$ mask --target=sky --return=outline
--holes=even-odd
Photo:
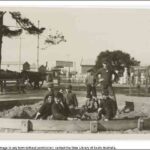
[[[135,9],[103,8],[54,8],[47,7],[43,8],[2,8],[7,11],[4,17],[4,24],[10,26],[16,26],[16,22],[12,19],[8,12],[9,11],[20,11],[23,17],[28,17],[36,26],[39,19],[40,23],[40,27],[46,27],[47,30],[40,36],[40,64],[45,64],[47,60],[49,67],[54,66],[56,60],[67,60],[71,61],[76,62],[76,69],[80,67],[81,58],[95,61],[99,53],[106,50],[121,50],[128,53],[137,60],[141,61],[141,65],[150,65],[150,9]],[[27,61],[31,64],[36,63],[37,55],[37,36],[30,35],[24,32],[21,37],[22,37],[21,44],[21,61],[23,62]],[[2,56],[2,61],[19,61],[19,57],[20,41],[19,37],[11,38],[3,37]],[[54,45],[52,46],[43,44],[50,30],[54,33],[58,31],[64,35],[67,42],[63,42],[58,45]],[[43,48],[47,48],[44,51]]]

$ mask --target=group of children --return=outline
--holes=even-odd
[[[105,121],[111,120],[114,116],[115,116],[116,112],[114,101],[110,98],[108,94],[104,94],[102,99],[98,99],[95,94],[94,97],[91,92],[92,91],[88,91],[87,96],[86,104],[79,108],[78,105],[78,101],[75,93],[72,92],[72,87],[73,86],[69,85],[65,88],[65,92],[61,87],[56,91],[51,83],[48,87],[48,91],[45,96],[44,99],[43,103],[36,115],[35,119],[45,119],[64,120],[70,120],[79,119],[83,120],[90,119],[90,116],[87,115],[90,113],[96,112],[98,117],[97,119],[102,119],[103,117]]]
[[[107,94],[105,94],[107,93],[103,94],[101,99],[96,98],[91,95],[89,98],[89,95],[86,101],[86,103],[84,107],[86,108],[87,112],[91,113],[96,112],[98,117],[98,120],[103,119],[105,120],[103,121],[108,121],[112,119],[116,116],[116,112],[117,112],[115,101]]]
[[[116,116],[117,108],[117,104],[115,95],[114,91],[112,87],[112,74],[116,74],[114,72],[109,69],[106,62],[103,63],[103,68],[101,68],[98,72],[94,74],[94,73],[93,69],[89,69],[87,72],[87,75],[85,81],[86,86],[87,90],[87,94],[86,96],[87,98],[86,107],[89,112],[93,112],[93,111],[98,113],[98,118],[100,119],[103,117],[105,121],[107,121],[115,117]],[[98,99],[97,96],[96,88],[97,84],[100,84],[102,97],[100,98],[102,99]],[[100,75],[100,78],[97,78],[97,75]],[[111,97],[110,95],[111,93]],[[111,98],[112,97],[114,98]]]
[[[48,85],[48,91],[45,96],[44,99],[43,103],[38,112],[36,115],[35,119],[49,119],[47,118],[50,117],[51,119],[60,120],[68,120],[75,117],[76,108],[78,107],[78,102],[76,96],[72,91],[72,86],[70,85],[67,86],[64,93],[63,88],[62,90],[61,86],[57,92],[54,90],[54,88],[53,84],[49,84],[51,85]]]

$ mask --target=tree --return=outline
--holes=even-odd
[[[1,69],[2,53],[2,44],[3,36],[6,36],[10,38],[12,37],[21,35],[22,31],[23,30],[27,31],[30,34],[39,34],[44,33],[42,32],[46,29],[44,28],[38,28],[27,18],[22,18],[21,14],[19,13],[21,12],[9,12],[9,13],[12,17],[15,21],[16,19],[16,21],[20,27],[20,29],[11,30],[10,27],[3,24],[3,20],[4,14],[7,12],[0,11],[0,69]]]
[[[107,61],[109,65],[110,65],[113,70],[117,70],[117,71],[121,72],[123,71],[125,67],[129,70],[130,67],[133,66],[138,66],[140,65],[140,61],[135,60],[135,58],[131,57],[130,54],[124,52],[120,50],[111,51],[107,50],[102,52],[97,56],[97,58],[95,66],[95,70],[97,70],[102,67],[102,63],[105,61]]]
[[[58,30],[55,34],[54,36],[52,33],[49,33],[47,38],[45,39],[45,43],[48,44],[52,45],[56,45],[62,42],[66,42],[66,40],[62,33],[59,33]]]
[[[34,23],[33,23],[27,18],[22,17],[21,13],[19,12],[9,12],[10,16],[11,14],[12,19],[14,19],[19,26],[19,29],[13,30],[10,29],[10,27],[3,24],[3,20],[4,14],[7,12],[0,11],[0,70],[1,68],[1,64],[2,58],[1,53],[2,55],[2,44],[3,36],[8,36],[6,37],[12,38],[12,37],[21,35],[22,31],[24,30],[29,34],[35,35],[39,35],[43,33],[45,29],[46,28],[42,27],[40,28],[35,26]],[[52,36],[53,35],[48,35],[48,37],[45,41],[45,43],[49,44],[53,44],[54,45],[58,44],[63,41],[66,42],[66,40],[65,40],[63,35],[61,34],[56,33],[56,34]]]

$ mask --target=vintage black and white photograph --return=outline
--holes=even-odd
[[[150,9],[138,8],[110,8],[88,7],[52,7],[48,6],[42,7],[19,7],[1,7],[0,12],[0,123],[0,133],[33,133],[54,133],[97,134],[150,134]]]

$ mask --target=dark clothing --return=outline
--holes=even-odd
[[[51,106],[52,108],[52,103],[44,103],[39,110],[40,115],[37,117],[43,119],[47,119],[48,116],[52,115]]]
[[[94,75],[87,75],[86,80],[85,78],[85,83],[87,87],[87,98],[90,98],[91,96],[91,95],[95,97],[97,96],[96,87],[96,79]]]
[[[94,75],[87,75],[85,79],[85,84],[88,85],[93,85],[94,86],[96,84],[96,80]]]
[[[52,105],[52,110],[53,118],[56,120],[67,120],[67,113],[65,105],[63,105],[60,103],[55,103],[55,101]]]
[[[117,109],[115,103],[112,99],[108,98],[106,100],[102,99],[100,103],[100,106],[98,107],[102,108],[102,109],[99,115],[101,116],[102,114],[106,117],[104,118],[111,119],[114,117],[115,117]]]
[[[101,90],[103,95],[106,95],[104,94],[108,95],[113,96],[115,101],[116,99],[114,89],[113,90],[112,84],[101,84]]]
[[[0,92],[3,92],[3,82],[4,81],[0,80]]]
[[[69,109],[70,115],[71,116],[75,116],[76,115],[76,111],[75,107],[79,106],[78,105],[78,103],[77,99],[76,94],[72,93],[73,92],[69,92],[64,95],[65,101]]]
[[[64,103],[66,103],[66,101],[63,93],[62,92],[58,92],[61,98],[61,101]]]
[[[87,112],[90,112],[88,113],[92,112],[96,112],[98,108],[99,104],[98,105],[98,101],[96,101],[93,99],[88,99],[86,102],[85,107],[86,105]]]
[[[77,99],[76,94],[72,93],[73,92],[69,92],[65,94],[64,97],[67,105],[70,106],[77,107],[78,106],[78,102]]]
[[[101,74],[101,80],[102,78],[101,84],[101,88],[103,96],[104,95],[109,95],[113,96],[114,101],[116,101],[116,98],[115,93],[112,86],[112,77],[113,73],[115,76],[114,81],[116,81],[118,77],[118,76],[112,69],[108,69],[102,68],[98,70],[97,75],[100,74]]]
[[[52,115],[52,111],[51,108],[52,110],[52,105],[54,102],[54,93],[51,91],[49,91],[45,94],[44,98],[43,102],[44,101],[42,106],[40,107],[39,112],[40,114],[37,118],[37,119],[41,118],[42,119],[47,119],[48,116]],[[49,101],[49,96],[51,100],[51,102],[49,102]]]
[[[111,85],[113,81],[112,80],[112,76],[114,73],[114,81],[117,81],[118,77],[117,73],[111,69],[108,69],[102,68],[100,69],[99,69],[97,73],[96,74],[96,75],[101,74],[101,79],[103,79],[103,81],[101,81],[102,84],[107,85]]]
[[[19,91],[19,93],[22,93],[20,92],[25,93],[25,86],[24,82],[25,82],[24,78],[19,78],[17,81],[17,87]]]
[[[107,69],[102,68],[98,70],[97,74],[101,74],[101,78],[103,79],[102,84],[112,84],[112,74],[114,74],[114,72],[112,70],[108,69]]]
[[[96,86],[93,86],[89,84],[87,86],[87,93],[86,97],[89,98],[92,96],[97,97],[97,95]]]
[[[44,102],[47,102],[47,100],[49,97],[50,95],[52,98],[52,102],[54,102],[54,92],[53,91],[49,91],[45,94],[44,98]]]
[[[110,85],[102,84],[101,87],[102,94],[106,95],[104,94],[109,95],[114,99],[112,99],[114,103],[116,110],[118,108],[116,98],[116,96],[113,88],[112,85]]]

